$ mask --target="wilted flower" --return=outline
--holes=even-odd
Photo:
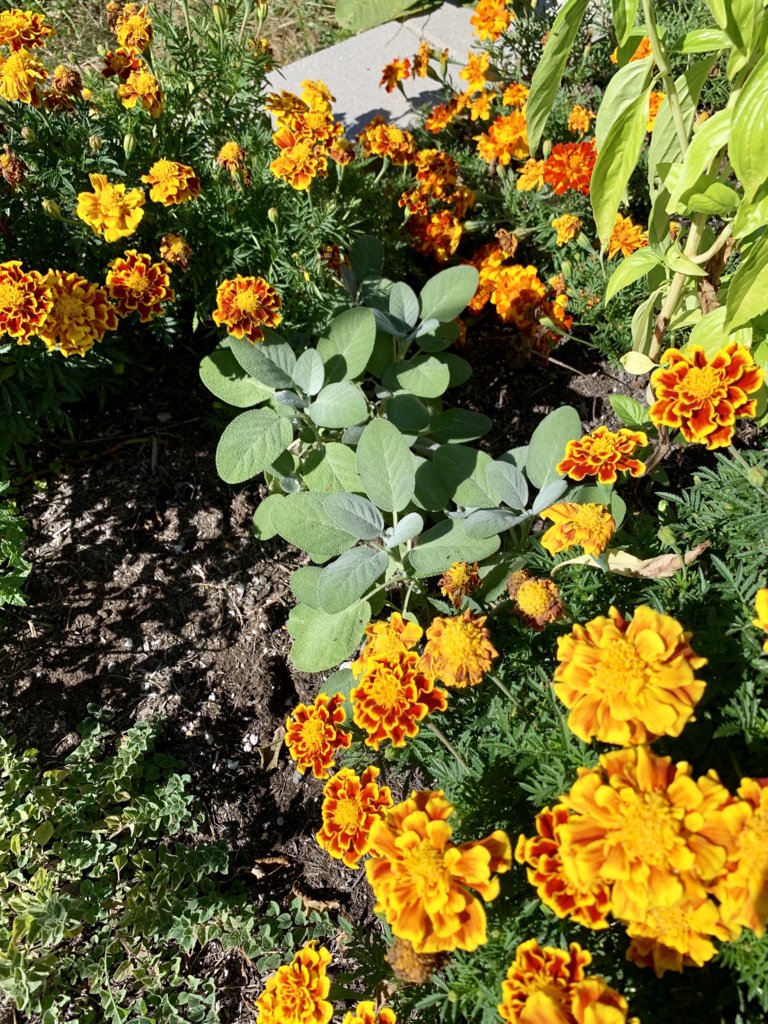
[[[540,631],[548,624],[562,617],[563,610],[559,597],[559,589],[553,580],[532,577],[523,570],[518,570],[511,575],[507,585],[508,594],[514,605],[514,611],[529,628]]]
[[[193,251],[191,247],[182,236],[172,233],[167,233],[161,239],[159,247],[159,253],[162,259],[171,266],[178,267],[185,272],[188,268],[189,264],[189,259]]]
[[[264,278],[239,275],[233,279],[226,279],[217,288],[217,306],[212,315],[214,322],[219,326],[226,326],[230,335],[236,338],[245,338],[254,344],[264,339],[263,327],[275,327],[282,321],[280,295]]]
[[[0,156],[0,175],[13,190],[17,189],[24,181],[28,168],[25,162],[6,144],[4,147],[4,151]]]
[[[450,955],[444,952],[434,953],[417,953],[411,943],[404,939],[395,937],[394,942],[385,955],[385,959],[390,966],[396,978],[408,984],[425,985],[431,978],[434,972],[442,968],[448,960]]]
[[[345,722],[344,695],[337,693],[331,697],[320,692],[310,706],[300,702],[287,718],[285,743],[293,760],[297,762],[297,770],[302,774],[311,769],[315,778],[322,779],[328,778],[338,750],[348,748],[351,743],[351,734],[342,730],[341,725]]]
[[[236,141],[230,141],[225,143],[220,149],[217,155],[216,160],[219,165],[228,171],[234,180],[242,173],[243,177],[243,183],[247,185],[250,179],[250,175],[246,167],[247,153]]]
[[[440,578],[438,584],[443,595],[448,598],[455,609],[459,608],[464,597],[470,595],[481,585],[478,562],[471,564],[464,562],[454,562],[444,573]]]

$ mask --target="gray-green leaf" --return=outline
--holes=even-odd
[[[422,320],[435,319],[442,322],[454,320],[464,309],[475,293],[479,279],[478,271],[473,267],[466,265],[461,265],[448,268],[440,272],[429,280],[422,289],[420,296]]]
[[[235,407],[244,408],[260,404],[268,399],[272,393],[270,389],[262,385],[244,370],[236,359],[229,346],[220,345],[210,354],[202,359],[199,370],[200,378],[207,388],[220,400]]]
[[[415,576],[419,578],[439,575],[449,568],[452,563],[460,561],[472,562],[481,560],[495,553],[501,545],[498,536],[481,539],[474,539],[467,536],[464,520],[445,520],[421,535],[419,544],[407,554],[406,560]]]
[[[414,496],[415,476],[412,458],[406,439],[394,425],[386,420],[379,418],[371,421],[365,428],[357,445],[356,454],[357,469],[367,495],[379,508],[390,512],[402,510]]]
[[[368,404],[364,394],[358,386],[348,381],[328,384],[319,393],[309,409],[309,417],[320,427],[341,429],[363,422],[369,415]]]
[[[315,349],[307,349],[298,357],[293,374],[293,380],[296,386],[309,395],[316,395],[322,388],[325,377],[325,370],[321,357]]]
[[[293,437],[293,428],[290,420],[279,416],[270,409],[257,409],[239,414],[225,429],[219,441],[216,452],[216,465],[218,473],[227,484],[238,484],[250,479],[267,469],[289,445]]]
[[[536,428],[530,441],[526,463],[527,476],[533,485],[541,490],[551,480],[559,478],[555,466],[563,459],[568,441],[580,438],[583,434],[580,418],[576,410],[569,406],[563,406],[549,414]]]
[[[376,551],[368,547],[357,547],[348,551],[324,568],[320,574],[317,594],[322,608],[326,612],[332,614],[338,613],[358,601],[385,572],[389,561],[387,554],[381,550]]]
[[[370,620],[371,608],[367,601],[359,601],[339,613],[330,615],[319,609],[313,609],[303,604],[297,605],[290,613],[286,628],[294,640],[291,650],[291,661],[298,670],[308,672],[318,672],[334,667],[351,656],[360,642],[364,628]]]
[[[384,529],[385,523],[378,508],[366,498],[356,494],[347,493],[331,494],[325,500],[325,511],[331,519],[337,526],[362,540],[371,540],[380,536]]]
[[[317,346],[317,352],[325,365],[327,382],[335,382],[349,380],[362,374],[373,351],[376,335],[376,323],[372,310],[359,307],[345,311],[333,320],[329,329],[328,336],[320,339]]]

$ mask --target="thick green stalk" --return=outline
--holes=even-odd
[[[670,105],[672,116],[682,153],[687,150],[689,142],[689,134],[686,128],[681,105],[665,49],[659,35],[654,13],[652,0],[643,0],[643,7],[644,17],[653,54],[654,60],[659,70],[666,96],[666,100]]]

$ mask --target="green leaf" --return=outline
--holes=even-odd
[[[631,333],[635,355],[647,356],[655,321],[655,306],[661,289],[656,289],[647,296],[636,308],[631,321]],[[629,372],[643,372],[635,370],[630,370],[628,363],[624,362],[622,356],[622,363]]]
[[[647,89],[653,66],[653,57],[648,57],[641,60],[630,62],[619,69],[609,81],[599,106],[595,123],[595,139],[599,153],[604,144],[610,129],[622,113]]]
[[[487,538],[474,539],[467,536],[464,520],[445,520],[422,534],[418,545],[407,554],[406,561],[414,575],[418,578],[440,575],[455,561],[475,562],[487,558],[499,549],[500,543],[498,536]]]
[[[280,504],[271,509],[271,520],[277,531],[286,541],[307,552],[313,562],[321,563],[339,555],[353,546],[357,540],[353,535],[337,527],[324,510],[325,496],[314,492],[300,492],[285,496]]]
[[[584,436],[582,426],[577,410],[569,406],[562,406],[546,416],[535,429],[529,445],[526,466],[527,475],[532,484],[540,489],[559,476],[555,467],[564,458],[567,442]]]
[[[509,462],[497,461],[489,463],[486,472],[487,478],[492,487],[497,491],[503,502],[513,509],[521,511],[526,508],[529,492],[528,485],[524,475],[515,465]]]
[[[291,592],[297,601],[317,610],[321,607],[318,592],[318,587],[320,576],[323,570],[320,566],[306,566],[296,570],[291,574],[290,585]]]
[[[679,243],[675,242],[669,248],[665,254],[665,262],[672,271],[694,277],[707,277],[707,272],[705,268],[695,263],[683,253]]]
[[[273,390],[291,388],[293,384],[292,373],[295,366],[296,358],[290,346],[284,341],[275,341],[269,344],[265,343],[254,344],[245,340],[228,337],[224,343],[232,352],[240,366],[252,377]]]
[[[501,499],[487,478],[487,469],[493,460],[486,453],[470,447],[456,444],[442,445],[434,454],[433,463],[439,479],[446,485],[451,499],[458,505],[474,508],[497,506]]]
[[[768,53],[766,53],[753,69],[735,103],[728,153],[735,172],[743,187],[746,200],[751,201],[757,191],[768,179],[768,133],[765,122],[765,113],[768,100]]]
[[[529,144],[531,155],[535,154],[554,103],[570,52],[588,5],[588,0],[566,0],[553,23],[544,51],[534,73],[525,109]]]
[[[629,396],[618,394],[609,395],[609,401],[614,411],[624,425],[632,429],[641,429],[650,423],[648,411],[640,402]]]
[[[733,221],[733,235],[735,239],[742,239],[758,231],[762,233],[768,220],[768,194],[764,194],[760,199],[753,203],[749,203],[743,200]]]
[[[321,357],[315,349],[306,349],[298,358],[293,373],[293,381],[296,386],[307,395],[315,395],[322,389],[325,377],[325,369]]]
[[[656,179],[660,164],[680,162],[682,159],[682,150],[673,119],[670,102],[665,101],[659,109],[648,152],[648,182],[652,197],[657,190]],[[682,75],[676,79],[675,86],[680,102],[685,128],[689,135],[701,91],[716,58],[712,56],[695,63]]]
[[[679,38],[670,49],[674,52],[686,54],[705,53],[717,50],[731,48],[733,44],[727,34],[720,29],[713,27],[705,27],[691,30]]]
[[[354,383],[346,381],[327,385],[321,390],[308,410],[310,418],[320,427],[342,429],[365,421],[369,414],[368,403],[362,390]]]
[[[373,352],[376,336],[376,322],[372,310],[359,307],[344,312],[332,321],[327,336],[320,339],[317,346],[317,351],[326,368],[326,381],[337,382],[351,379],[362,374]]]
[[[700,320],[693,328],[683,350],[695,345],[703,348],[707,358],[711,359],[717,351],[732,342],[737,342],[748,348],[752,348],[753,336],[753,331],[751,327],[741,327],[730,333],[726,330],[727,306],[720,306],[710,312]]]
[[[449,371],[449,387],[456,387],[466,382],[472,376],[472,367],[465,359],[453,353],[439,353],[435,357],[439,362],[448,367]]]
[[[365,547],[357,547],[346,552],[323,569],[319,579],[317,594],[323,610],[330,614],[338,613],[358,601],[386,571],[389,560],[386,552]]]
[[[384,373],[382,383],[391,390],[404,390],[418,397],[433,398],[441,396],[449,386],[451,374],[448,365],[441,360],[439,355],[419,354],[410,359],[392,364]]]
[[[42,847],[46,846],[53,836],[55,831],[53,823],[49,820],[45,820],[38,825],[33,834],[33,841],[38,845]]]
[[[428,431],[429,435],[441,444],[452,442],[464,442],[480,438],[489,432],[493,425],[492,420],[485,415],[468,410],[460,409],[451,409],[438,414],[433,418]]]
[[[727,145],[730,136],[733,112],[731,108],[726,108],[717,112],[700,126],[695,133],[683,158],[681,170],[675,182],[674,188],[670,190],[670,199],[667,205],[667,213],[686,212],[678,208],[680,197],[685,193],[696,188],[702,176],[708,171],[717,153]]]
[[[613,22],[619,44],[623,44],[634,25],[637,13],[638,4],[638,0],[611,0],[611,5]]]
[[[423,517],[418,512],[412,512],[405,515],[397,524],[386,538],[385,547],[391,549],[405,543],[419,535],[423,531],[424,525]]]
[[[279,416],[271,409],[257,409],[240,414],[226,427],[219,441],[216,452],[216,467],[219,474],[226,483],[237,484],[251,479],[268,468],[288,446],[293,438],[293,428],[290,420]]]
[[[327,514],[335,525],[362,540],[371,540],[380,536],[385,528],[385,523],[378,509],[371,501],[359,495],[341,493],[330,495],[326,498],[324,507]]]
[[[402,432],[412,434],[417,433],[427,427],[430,422],[430,414],[428,409],[414,396],[408,393],[396,394],[386,402],[385,416]]]
[[[353,273],[359,285],[367,276],[380,274],[384,263],[384,250],[380,241],[373,236],[365,235],[355,239],[350,251],[350,262]]]
[[[356,454],[357,468],[366,494],[379,508],[389,512],[402,510],[413,497],[415,485],[414,467],[407,441],[394,424],[379,418],[371,421],[365,428],[357,445]]]
[[[632,173],[636,167],[645,138],[648,115],[650,90],[646,89],[617,118],[611,127],[602,148],[599,149],[590,185],[590,198],[599,238],[602,246],[606,247],[614,227],[617,213]]]
[[[613,272],[606,287],[605,300],[606,304],[620,291],[646,275],[655,267],[663,265],[663,260],[658,254],[648,247],[644,247],[632,253],[621,261]]]
[[[295,669],[306,672],[319,672],[334,667],[351,657],[362,638],[364,628],[370,620],[371,608],[367,601],[359,601],[339,613],[330,615],[319,609],[313,609],[299,603],[289,614],[286,628],[294,640],[290,656]]]
[[[274,493],[266,496],[257,507],[252,520],[254,535],[262,541],[270,539],[278,534],[278,530],[272,519],[272,513],[284,499],[283,495]]]
[[[450,321],[458,317],[475,294],[479,279],[478,271],[473,267],[466,265],[459,265],[440,271],[425,284],[420,293],[421,313],[421,320],[437,319],[442,322]]]
[[[218,399],[230,405],[241,408],[245,408],[265,402],[273,392],[262,385],[251,376],[245,372],[228,346],[219,345],[213,352],[201,361],[199,371],[202,382]]]
[[[731,212],[738,208],[740,201],[740,196],[734,189],[710,175],[702,175],[696,185],[681,195],[680,200],[685,212],[691,211],[720,216]]]
[[[330,442],[323,446],[312,450],[305,460],[302,471],[304,481],[309,490],[328,494],[343,492],[363,492],[363,486],[357,471],[354,451],[345,444],[334,442]]]
[[[420,306],[418,296],[405,282],[396,282],[391,290],[389,300],[389,313],[406,323],[412,329],[418,321]]]
[[[530,513],[520,513],[502,508],[495,509],[479,509],[471,513],[465,521],[465,533],[468,538],[482,540],[496,536],[512,528],[530,517]]]
[[[753,244],[744,256],[729,285],[726,304],[727,311],[726,320],[726,329],[729,333],[736,328],[742,326],[768,310],[768,234]]]
[[[443,511],[451,499],[448,483],[441,479],[433,463],[413,454],[412,458],[415,471],[415,487],[413,500],[418,507],[432,511]]]
[[[321,687],[319,692],[325,694],[331,699],[337,693],[342,694],[347,702],[350,702],[350,695],[352,690],[358,685],[358,681],[349,667],[332,672],[327,678]]]

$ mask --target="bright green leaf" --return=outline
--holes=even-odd
[[[595,123],[595,138],[599,152],[604,144],[610,129],[621,114],[636,101],[639,96],[645,93],[648,87],[653,67],[653,57],[648,57],[641,60],[629,62],[614,73],[607,85],[605,92],[599,106]]]
[[[752,245],[740,263],[729,285],[726,305],[727,309],[726,329],[730,332],[768,311],[768,236],[763,236],[760,240]]]
[[[609,131],[603,146],[599,151],[590,183],[590,198],[599,238],[602,246],[606,247],[612,233],[617,213],[631,175],[635,168],[645,139],[648,114],[648,100],[650,89],[646,90],[619,115]]]
[[[605,295],[606,304],[620,291],[646,275],[655,267],[663,265],[663,260],[658,254],[648,247],[644,247],[628,255],[614,270],[607,284]]]
[[[751,72],[735,104],[728,153],[735,172],[744,189],[745,198],[751,202],[757,191],[768,179],[768,133],[765,122],[765,114],[768,103],[768,54],[766,52]]]

